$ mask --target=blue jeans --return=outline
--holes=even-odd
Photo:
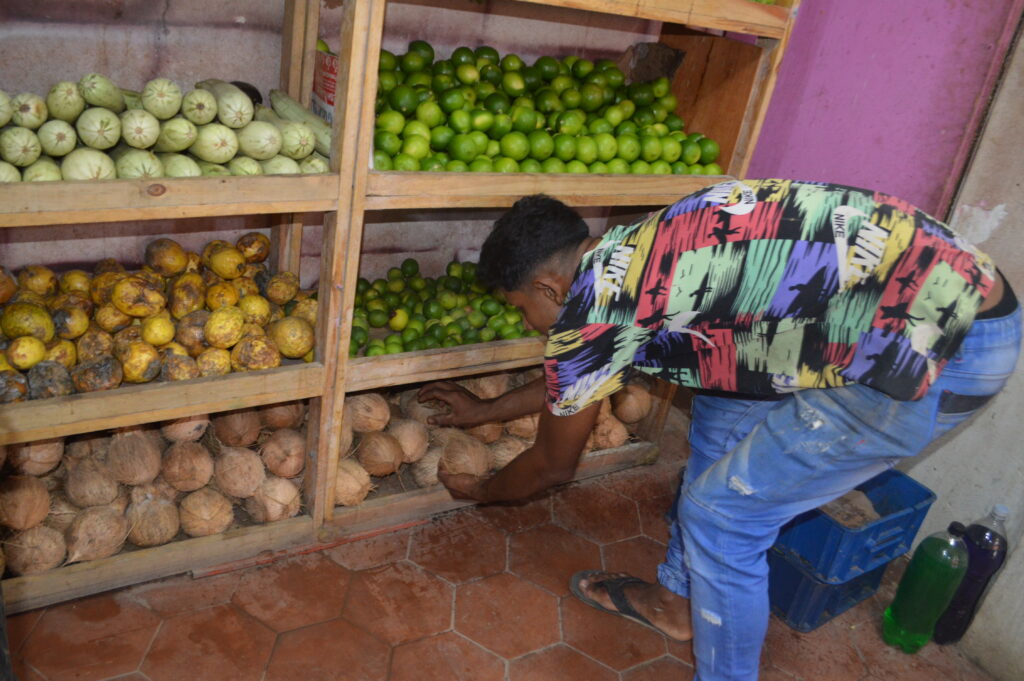
[[[920,401],[898,401],[862,385],[795,392],[776,402],[700,396],[694,400],[690,438],[691,453],[678,498],[666,560],[658,569],[660,584],[691,601],[697,681],[756,681],[769,614],[767,550],[773,545],[782,526],[797,515],[840,496],[907,457],[916,455],[936,438],[963,423],[991,396],[1000,391],[1014,369],[1021,342],[1021,312],[1019,308],[1007,317],[975,321],[956,356]]]

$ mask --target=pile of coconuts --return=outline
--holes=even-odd
[[[179,539],[212,535],[240,525],[271,522],[297,515],[302,507],[302,482],[307,463],[306,402],[296,401],[250,409],[188,417],[166,422],[0,447],[0,574],[15,576],[41,573],[63,565],[109,557],[129,546],[140,548],[157,546]]]
[[[503,423],[489,423],[466,429],[432,426],[429,417],[447,412],[444,403],[418,402],[418,386],[388,393],[376,392],[353,393],[346,398],[342,417],[340,457],[334,491],[334,504],[342,506],[356,506],[391,475],[408,476],[420,488],[438,484],[438,470],[484,476],[504,467],[534,443],[540,414],[534,414]],[[597,422],[585,446],[584,453],[625,445],[652,408],[652,397],[643,383],[631,383],[602,403]],[[491,374],[456,381],[480,398],[493,398],[542,376],[540,368],[520,371]]]

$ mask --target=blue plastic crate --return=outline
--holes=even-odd
[[[822,625],[875,593],[879,586],[887,565],[882,565],[854,579],[842,584],[829,584],[816,579],[804,570],[801,563],[777,549],[772,548],[768,553],[769,573],[769,599],[772,613],[792,628],[801,632],[808,632]]]
[[[935,497],[931,490],[899,471],[889,470],[856,487],[870,499],[880,518],[859,528],[846,528],[818,509],[802,514],[782,528],[774,547],[803,562],[805,570],[822,582],[840,584],[861,576],[884,565],[908,551]]]

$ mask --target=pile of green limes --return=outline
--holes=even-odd
[[[492,47],[457,47],[447,59],[435,61],[434,47],[422,40],[413,40],[403,56],[381,50],[373,157],[376,170],[570,173],[696,174],[719,175],[724,171],[716,162],[720,144],[698,132],[685,133],[683,120],[675,113],[677,102],[667,78],[629,84],[613,60],[542,56],[529,66],[516,54],[501,55]]]
[[[408,257],[399,267],[390,268],[386,277],[372,282],[364,278],[358,279],[349,351],[350,356],[372,356],[539,335],[535,330],[525,330],[521,313],[517,308],[506,303],[500,293],[491,293],[476,280],[476,263],[454,261],[447,264],[445,274],[436,278],[422,277],[417,260]]]

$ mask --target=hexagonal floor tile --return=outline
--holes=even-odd
[[[48,608],[27,638],[21,650],[22,657],[46,677],[55,681],[89,681],[124,674],[136,669],[160,624],[160,619],[150,611],[120,593],[93,596]]]
[[[555,597],[523,579],[507,573],[492,576],[480,581],[459,586],[456,596],[456,630],[485,647],[507,658],[512,658],[550,645],[560,639],[557,605]]]
[[[557,645],[510,662],[509,681],[565,681],[569,680],[604,681],[617,681],[619,675],[588,657],[564,645]]]
[[[9,650],[13,653],[17,653],[44,614],[45,609],[41,608],[8,617],[6,623]]]
[[[599,484],[591,483],[566,488],[560,491],[553,501],[553,516],[556,524],[599,543],[605,543],[617,541],[638,535],[640,531],[639,518],[635,502],[620,495]]]
[[[605,476],[600,479],[601,484],[611,490],[636,501],[666,494],[673,494],[678,484],[678,478],[679,466],[660,462],[647,466],[637,466]]]
[[[674,493],[637,500],[637,505],[640,517],[641,529],[644,535],[664,545],[668,545],[670,538],[670,527],[665,515],[675,498]]]
[[[615,572],[624,572],[651,582],[657,582],[657,567],[665,558],[665,547],[649,538],[641,536],[632,538],[603,546],[601,550],[603,557],[605,570]]]
[[[342,613],[347,620],[365,629],[387,643],[394,645],[442,632],[451,628],[453,596],[453,587],[417,566],[404,561],[355,573],[349,587],[349,594]]]
[[[515,533],[550,522],[551,518],[552,495],[547,493],[540,497],[523,503],[492,504],[476,506],[465,513],[471,513],[483,519],[496,527],[510,533]]]
[[[560,596],[569,593],[569,580],[575,572],[587,569],[599,569],[601,565],[600,549],[597,545],[562,528],[552,525],[543,525],[510,537],[509,568],[512,573],[522,576]]]
[[[349,570],[364,570],[405,559],[408,554],[410,531],[400,530],[381,534],[352,542],[346,543],[327,549],[322,553]]]
[[[836,681],[858,681],[868,672],[849,638],[835,636],[827,626],[805,633],[797,632],[773,618],[766,637],[763,655],[774,666],[793,675],[806,678],[826,678]]]
[[[452,582],[459,583],[499,573],[506,569],[507,539],[505,532],[469,513],[457,513],[436,520],[413,531],[409,553],[409,559],[424,568]]]
[[[622,674],[622,681],[692,681],[694,674],[694,669],[690,666],[685,664],[671,657],[663,657],[651,662],[641,665]]]
[[[275,634],[256,619],[229,605],[220,605],[179,615],[166,620],[146,656],[140,671],[153,681],[249,681],[260,678],[272,650]]]
[[[433,681],[504,681],[505,665],[504,661],[456,632],[447,632],[442,634],[396,647],[393,652],[389,681],[419,681],[426,679]]]
[[[390,650],[387,645],[355,625],[343,619],[337,619],[280,634],[263,681],[380,681],[386,678],[388,658]]]
[[[179,576],[135,586],[127,590],[129,597],[136,601],[145,605],[161,616],[166,617],[197,609],[229,602],[243,574],[240,570],[228,573],[195,579],[187,575]]]
[[[606,613],[583,603],[573,596],[566,596],[561,601],[563,639],[565,643],[614,669],[621,671],[666,655],[665,637],[649,628],[621,617]]]
[[[231,601],[241,609],[260,620],[271,629],[280,632],[335,618],[340,615],[351,573],[319,552],[275,562],[269,565],[248,570],[244,573]]]

